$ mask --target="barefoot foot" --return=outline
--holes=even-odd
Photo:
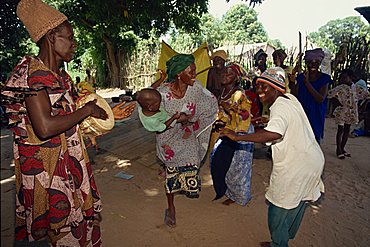
[[[222,204],[227,205],[227,206],[236,202],[231,199],[226,199],[226,200],[222,202]]]

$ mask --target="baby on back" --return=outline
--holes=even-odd
[[[138,110],[140,120],[145,129],[149,131],[154,132],[160,133],[174,126],[174,125],[183,113],[176,113],[170,117],[166,111],[161,107],[161,94],[156,90],[152,88],[145,88],[138,92],[136,99],[140,106]]]

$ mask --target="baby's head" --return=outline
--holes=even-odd
[[[161,97],[160,93],[156,90],[151,88],[145,88],[138,92],[136,98],[138,102],[142,108],[144,110],[152,112],[156,112],[159,110],[161,101]]]

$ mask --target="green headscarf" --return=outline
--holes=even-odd
[[[174,56],[166,62],[167,71],[168,79],[167,79],[169,82],[174,81],[175,78],[177,74],[178,74],[184,70],[196,60],[192,54],[179,54]]]

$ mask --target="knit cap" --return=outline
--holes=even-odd
[[[270,86],[283,93],[285,93],[286,90],[285,85],[285,73],[283,69],[279,67],[270,67],[272,68],[268,68],[265,72],[262,73],[260,77],[258,77],[256,83],[266,83],[270,85]]]

